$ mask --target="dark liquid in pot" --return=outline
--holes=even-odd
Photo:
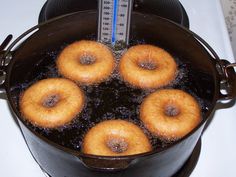
[[[56,143],[75,150],[81,150],[82,141],[85,134],[90,128],[99,122],[106,120],[117,118],[131,121],[142,128],[149,138],[152,144],[154,149],[160,150],[164,147],[169,145],[170,143],[163,142],[149,133],[139,119],[139,108],[143,98],[155,90],[142,90],[131,86],[123,82],[120,78],[117,69],[110,79],[98,85],[92,86],[80,86],[84,91],[86,98],[85,106],[82,112],[68,125],[55,129],[48,129],[36,127],[27,121],[29,127],[43,136]],[[186,91],[194,96],[200,104],[202,109],[202,117],[204,118],[206,113],[211,105],[210,105],[212,94],[206,92],[213,90],[213,80],[211,76],[195,68],[180,58],[176,57],[174,53],[170,52],[178,64],[178,73],[177,78],[166,88],[177,88]],[[17,107],[19,108],[19,95],[28,87],[39,80],[52,77],[61,77],[58,73],[56,68],[55,61],[61,49],[45,54],[43,58],[36,65],[28,75],[25,83],[12,88],[12,92],[15,96],[15,102]],[[116,57],[119,58],[122,52],[118,52]]]

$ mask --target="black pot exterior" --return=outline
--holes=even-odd
[[[201,126],[196,132],[186,139],[177,144],[169,149],[160,153],[156,153],[151,155],[143,156],[135,158],[134,162],[127,168],[123,170],[113,172],[105,170],[96,170],[88,168],[83,162],[87,160],[93,163],[100,164],[109,163],[103,159],[93,158],[89,158],[73,155],[65,151],[59,149],[47,143],[33,134],[20,120],[20,126],[23,132],[25,139],[32,154],[38,163],[42,168],[46,172],[53,177],[119,177],[128,177],[133,176],[138,177],[142,177],[146,176],[151,177],[169,177],[176,173],[183,165],[191,154],[201,134],[204,125]],[[131,159],[111,159],[110,165],[126,163],[126,161]]]
[[[66,149],[47,140],[35,132],[22,119],[18,108],[18,104],[15,99],[19,94],[12,91],[13,88],[27,81],[32,81],[36,75],[32,70],[37,64],[42,57],[45,57],[45,53],[49,53],[56,49],[60,48],[62,44],[67,44],[80,39],[88,38],[96,39],[96,12],[83,12],[64,17],[52,22],[47,23],[41,26],[38,31],[31,36],[18,47],[15,52],[12,60],[8,67],[7,76],[5,83],[7,89],[7,93],[11,108],[15,112],[26,141],[31,152],[35,159],[45,171],[54,177],[93,177],[106,176],[123,177],[134,176],[139,177],[143,176],[158,177],[170,177],[180,169],[191,154],[201,134],[208,117],[211,113],[219,96],[219,87],[220,80],[219,75],[216,69],[216,62],[208,52],[194,37],[191,32],[168,21],[159,17],[134,13],[133,16],[131,34],[131,42],[137,40],[141,42],[144,38],[146,43],[155,44],[159,45],[170,51],[174,51],[176,55],[185,60],[192,65],[194,70],[199,70],[210,78],[211,82],[205,81],[203,77],[199,77],[198,84],[191,84],[191,91],[200,97],[205,99],[209,102],[208,111],[204,115],[202,123],[187,136],[161,151],[154,151],[146,154],[123,157],[106,158],[86,155]]]

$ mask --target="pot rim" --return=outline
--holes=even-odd
[[[20,113],[15,107],[11,98],[9,80],[10,82],[10,74],[8,74],[12,72],[13,61],[17,59],[13,57],[7,67],[6,74],[6,79],[4,84],[9,104],[10,102],[10,107],[13,111],[15,117],[16,115],[17,120],[24,124],[27,129],[37,137],[49,145],[53,146],[58,149],[76,156],[77,157],[97,159],[106,160],[130,160],[146,156],[150,156],[156,154],[162,153],[176,145],[185,140],[197,131],[208,119],[210,115],[213,111],[217,102],[219,99],[220,84],[219,80],[220,80],[218,75],[216,75],[215,88],[215,92],[211,106],[206,114],[200,124],[196,127],[189,133],[182,138],[159,150],[154,150],[147,152],[138,154],[122,156],[103,156],[87,154],[83,153],[83,152],[71,149],[58,144],[50,140],[36,132],[32,129],[28,127],[27,123],[21,117]],[[149,16],[169,23],[173,26],[182,30],[186,33],[189,33],[204,49],[208,54],[212,53],[215,58],[211,57],[212,64],[216,64],[216,60],[220,60],[218,56],[210,46],[200,37],[195,33],[188,29],[172,21],[156,15],[152,14],[146,14],[138,12],[131,12],[134,14],[139,14]],[[36,29],[40,30],[42,27],[50,24],[61,19],[75,15],[84,14],[88,13],[93,14],[97,12],[94,10],[88,10],[84,11],[76,12],[57,17],[45,22],[35,26],[31,28],[20,36],[8,47],[6,51],[8,52],[25,36]],[[27,37],[26,41],[29,38]]]

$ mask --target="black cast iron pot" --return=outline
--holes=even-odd
[[[136,12],[132,14],[131,37],[131,41],[144,41],[150,44],[158,45],[175,54],[180,61],[190,69],[192,74],[188,83],[183,88],[180,84],[179,88],[186,89],[205,102],[203,112],[203,119],[202,123],[186,136],[182,139],[162,149],[142,154],[120,157],[106,157],[87,155],[75,150],[72,150],[49,140],[38,133],[22,119],[18,107],[19,92],[14,89],[25,83],[33,81],[40,70],[40,62],[50,60],[50,56],[53,55],[53,51],[62,49],[62,45],[68,44],[76,40],[96,38],[97,24],[97,15],[95,11],[86,11],[64,16],[37,26],[29,30],[12,43],[7,50],[1,52],[1,61],[0,72],[2,80],[0,87],[6,92],[10,107],[18,121],[29,149],[37,162],[47,173],[54,177],[103,177],[107,176],[122,177],[130,176],[141,177],[169,177],[176,173],[183,165],[189,157],[201,135],[205,125],[217,102],[223,99],[231,99],[236,97],[236,76],[233,68],[236,64],[231,64],[225,60],[220,60],[214,51],[200,37],[188,30],[172,22],[154,15],[147,15]],[[226,90],[225,94],[220,93],[222,89]],[[8,42],[8,38],[2,46],[3,47]]]

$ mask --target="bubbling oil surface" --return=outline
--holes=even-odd
[[[89,129],[101,121],[113,119],[120,119],[127,120],[141,127],[150,140],[154,150],[159,150],[171,144],[171,142],[163,142],[149,132],[142,123],[139,118],[139,109],[144,97],[155,91],[155,89],[149,90],[143,90],[132,86],[122,80],[117,69],[116,68],[111,77],[98,85],[86,86],[80,85],[86,96],[85,105],[83,111],[78,115],[75,118],[70,124],[54,129],[50,129],[37,127],[28,122],[27,123],[30,128],[53,142],[68,148],[80,151],[83,141],[84,136]],[[186,62],[184,62],[173,53],[170,52],[175,59],[178,65],[178,72],[175,80],[164,88],[175,88],[184,90],[193,95],[198,101],[201,106],[203,118],[211,105],[210,103],[212,98],[208,97],[202,93],[212,89],[211,87],[212,77],[194,68]],[[57,70],[55,62],[58,55],[63,47],[62,46],[59,50],[46,53],[44,57],[39,62],[35,64],[35,67],[29,75],[35,75],[34,79],[25,78],[26,82],[11,88],[17,106],[19,109],[19,101],[21,93],[31,85],[36,82],[42,79],[56,77],[61,77]],[[118,64],[121,56],[124,50],[115,51],[113,47],[113,52]],[[199,87],[199,82],[207,87],[204,88]],[[136,44],[144,42],[137,41]]]

